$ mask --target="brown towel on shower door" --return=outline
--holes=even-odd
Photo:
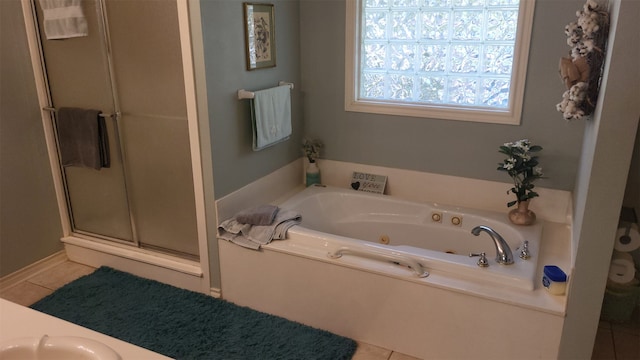
[[[93,168],[98,170],[103,167],[109,167],[110,163],[108,141],[105,120],[100,114],[100,110],[93,110],[73,108],[60,108],[58,112],[57,122],[58,136],[62,166],[76,166]]]

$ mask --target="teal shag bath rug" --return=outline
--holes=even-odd
[[[358,345],[353,340],[234,304],[202,294],[181,289],[155,281],[145,279],[107,267],[101,267],[93,273],[75,280],[34,304],[31,308],[114,337],[176,359],[318,359],[335,360],[351,358]]]

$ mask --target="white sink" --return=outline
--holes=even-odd
[[[110,347],[100,342],[88,338],[71,336],[51,336],[45,335],[41,337],[34,337],[10,339],[0,342],[0,359],[5,360],[121,360],[121,357]]]

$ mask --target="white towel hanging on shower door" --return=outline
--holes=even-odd
[[[62,39],[86,36],[88,35],[88,25],[82,9],[80,0],[39,0],[43,10],[44,22],[44,28],[47,39],[51,40],[56,39]]]

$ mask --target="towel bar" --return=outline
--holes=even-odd
[[[105,118],[110,118],[114,117],[114,114],[104,113],[102,113],[98,116]],[[50,107],[43,107],[42,110],[52,112],[57,112],[58,110],[54,108]],[[116,113],[116,118],[119,114],[120,113]]]
[[[248,91],[241,89],[242,90],[238,90],[238,98],[239,100],[246,99],[253,99],[255,95],[254,92]],[[289,86],[293,91],[294,87],[294,84],[289,82],[280,81],[278,85],[281,86]]]

